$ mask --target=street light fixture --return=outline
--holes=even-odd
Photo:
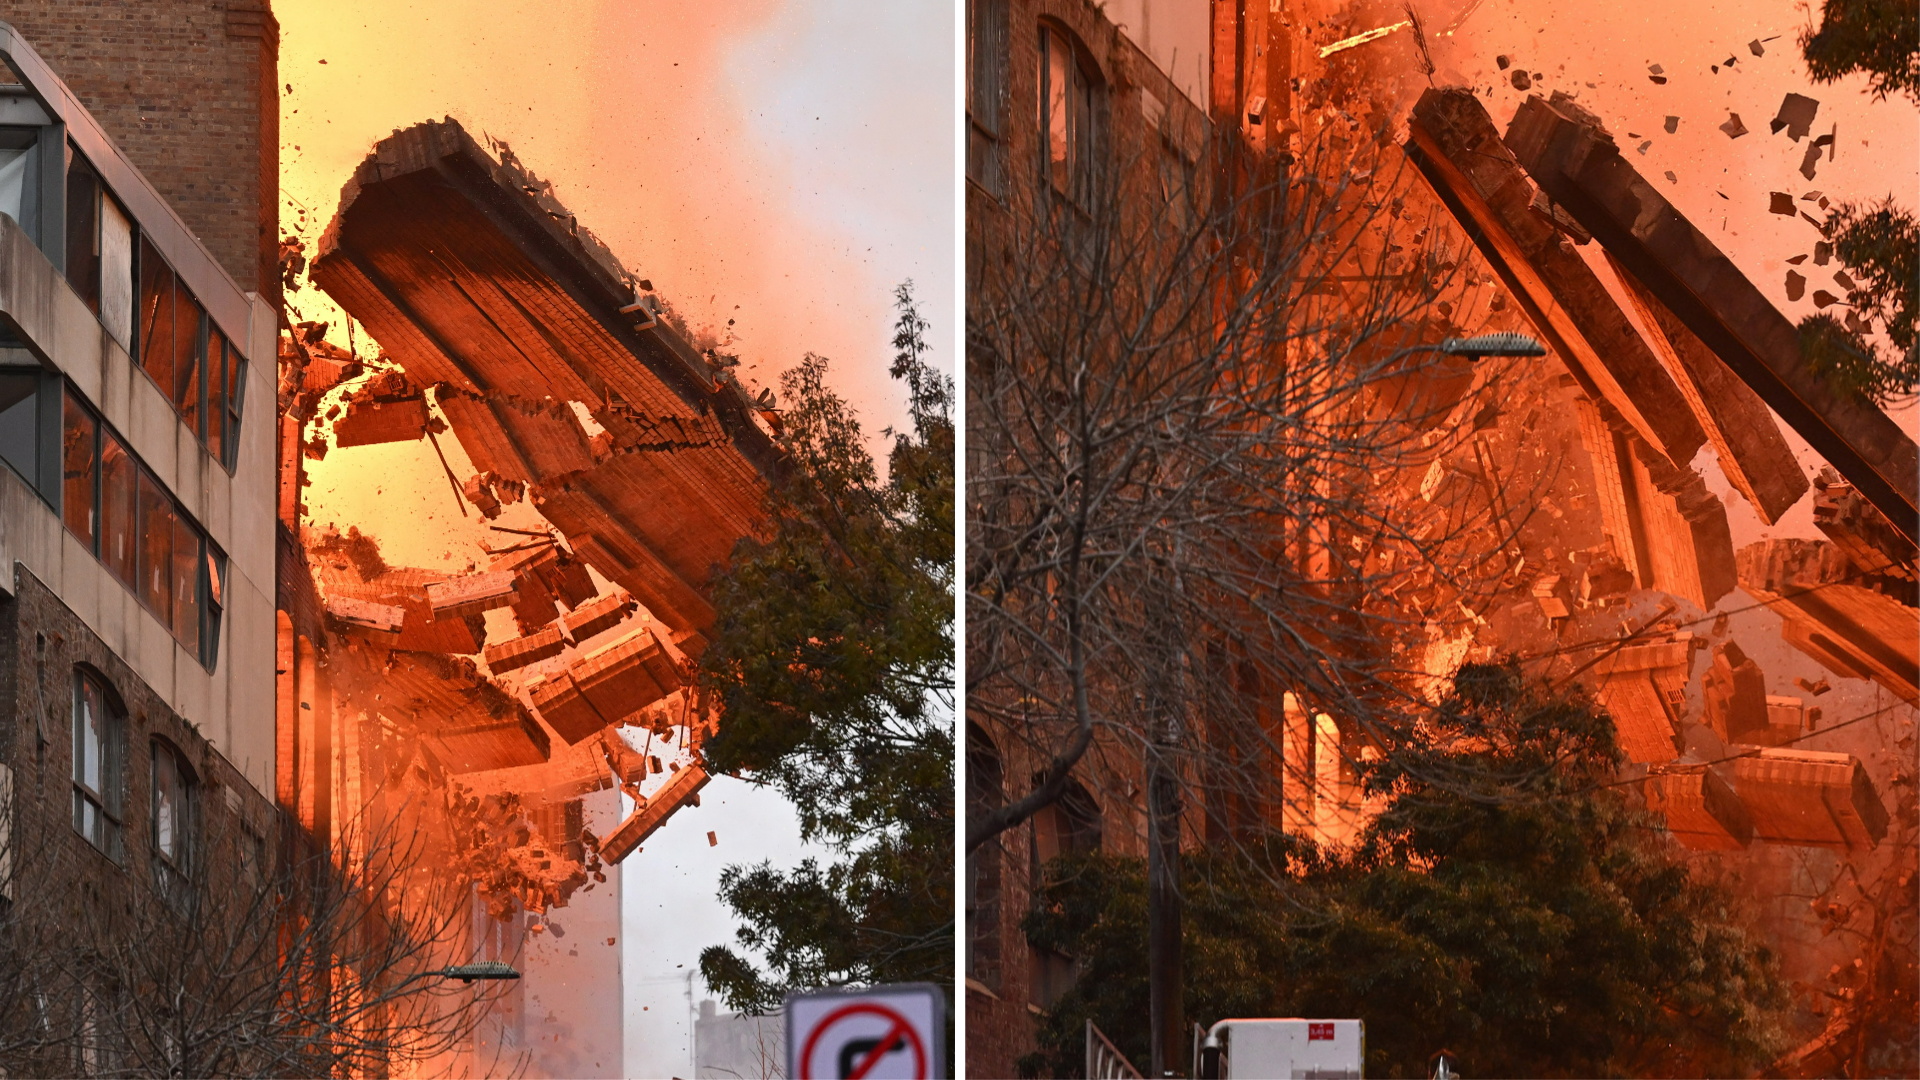
[[[1440,344],[1439,350],[1448,355],[1465,356],[1473,361],[1489,356],[1510,357],[1533,357],[1545,355],[1546,348],[1535,339],[1519,333],[1502,332],[1466,338],[1448,338]]]
[[[475,980],[508,980],[521,978],[521,974],[510,965],[499,961],[481,961],[463,965],[452,966],[441,970],[428,972],[424,974],[459,979],[468,984]]]

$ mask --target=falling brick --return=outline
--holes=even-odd
[[[1813,300],[1817,308],[1823,309],[1837,302],[1840,298],[1825,290],[1816,290],[1813,295]]]
[[[1670,134],[1676,133],[1680,117],[1670,115],[1665,117],[1664,122],[1664,130]]]
[[[1770,192],[1770,212],[1777,215],[1792,216],[1796,213],[1796,209],[1793,198],[1789,193],[1777,192]]]
[[[487,646],[484,651],[484,657],[490,671],[496,674],[518,669],[560,655],[564,651],[565,642],[558,628],[553,627],[534,634]]]
[[[1805,253],[1784,260],[1790,265],[1800,265],[1806,261],[1808,257]]]
[[[1860,762],[1849,754],[1769,748],[1734,762],[1734,786],[1752,815],[1755,838],[1767,841],[1840,850],[1872,848],[1886,834],[1889,815]]]
[[[1677,176],[1673,171],[1669,170],[1664,172],[1664,177],[1671,183],[1677,183]]]
[[[1813,256],[1815,265],[1822,266],[1828,265],[1831,257],[1832,247],[1831,242],[1819,241],[1815,244]]]
[[[715,831],[707,831],[707,837],[710,847],[714,847],[717,846],[717,837]]]
[[[1748,132],[1737,113],[1730,112],[1728,120],[1719,126],[1719,130],[1727,134],[1730,139],[1737,139]]]
[[[1761,41],[1757,39],[1749,42],[1749,48],[1753,56],[1758,57],[1764,56],[1764,49]]]
[[[634,600],[625,590],[616,590],[613,594],[597,598],[561,618],[568,635],[576,642],[581,642],[615,627],[636,607]]]
[[[435,620],[455,619],[513,605],[517,597],[514,587],[514,574],[492,571],[459,576],[426,586],[427,597]]]
[[[1496,63],[1499,70],[1505,70],[1511,65],[1511,58],[1503,54],[1496,56]]]
[[[1833,272],[1833,280],[1843,288],[1849,291],[1855,291],[1858,287],[1855,281],[1843,270]]]
[[[1816,166],[1821,158],[1821,144],[1816,142],[1808,147],[1800,167],[1800,172],[1806,179],[1811,180],[1815,178]]]
[[[1796,142],[1809,133],[1810,126],[1816,114],[1820,104],[1817,100],[1795,93],[1787,93],[1777,115],[1770,123],[1770,132],[1776,134],[1785,129],[1790,138]]]
[[[1794,271],[1788,271],[1785,280],[1786,294],[1789,301],[1798,302],[1805,295],[1806,278]]]
[[[1510,78],[1511,85],[1517,90],[1526,91],[1532,88],[1532,80],[1525,71],[1516,69],[1512,74]]]

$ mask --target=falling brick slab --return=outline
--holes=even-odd
[[[1871,848],[1886,836],[1888,814],[1861,762],[1852,755],[1767,747],[1734,762],[1734,785],[1752,817],[1754,837],[1769,842],[1843,850]]]
[[[426,593],[435,620],[458,619],[496,609],[509,607],[518,599],[515,589],[515,575],[510,572],[491,571],[457,576],[426,586]]]
[[[334,421],[332,429],[334,447],[341,448],[417,440],[425,433],[429,417],[424,397],[414,397],[393,401],[365,401],[348,403],[342,416]]]
[[[535,482],[592,467],[596,463],[585,435],[569,407],[562,402],[517,397],[504,393],[478,394],[448,388],[437,397],[438,404],[475,467],[523,482]]]
[[[550,627],[544,631],[485,647],[484,657],[491,672],[498,674],[517,669],[560,655],[564,650],[566,643],[558,627]]]
[[[1747,807],[1728,783],[1703,764],[1676,764],[1650,766],[1644,786],[1648,809],[1663,816],[1670,832],[1680,844],[1695,850],[1738,850],[1749,846],[1753,837],[1753,822]]]
[[[348,630],[360,632],[376,643],[392,647],[397,641],[405,621],[405,609],[397,605],[386,604],[344,596],[331,598],[326,605],[326,613]]]
[[[1609,136],[1590,120],[1534,96],[1520,107],[1504,141],[1531,178],[1575,217],[1640,284],[1655,295],[1909,540],[1920,534],[1920,447],[1891,418],[1865,400],[1839,394],[1809,370],[1799,348],[1797,330],[1705,235],[1675,209],[1621,154]]]
[[[1769,723],[1765,677],[1758,665],[1741,650],[1736,642],[1730,641],[1715,650],[1714,661],[1703,677],[1702,689],[1706,724],[1724,741],[1752,743],[1764,742]]]
[[[662,646],[649,630],[639,629],[592,653],[569,668],[569,674],[579,691],[601,716],[614,723],[677,690],[677,678],[663,687],[655,676],[661,670]]]
[[[1587,676],[1595,685],[1595,695],[1615,723],[1621,749],[1631,761],[1647,764],[1669,763],[1676,755],[1674,737],[1685,714],[1686,692],[1692,653],[1692,636],[1679,636],[1621,647],[1594,663]]]
[[[1920,703],[1920,620],[1908,582],[1866,578],[1853,569],[1841,548],[1829,542],[1779,538],[1750,545],[1737,552],[1740,586],[1786,619],[1782,636],[1840,674],[1869,678],[1909,702]],[[1905,590],[1896,595],[1889,591],[1896,584]]]
[[[528,691],[534,707],[541,718],[570,744],[577,744],[599,733],[610,723],[581,692],[568,671],[559,671],[529,686]]]
[[[543,763],[550,758],[550,741],[524,705],[492,683],[470,660],[429,653],[393,652],[379,685],[376,710],[392,718],[413,724],[441,747],[438,756],[452,773],[465,773]]]
[[[616,626],[635,610],[636,605],[632,597],[624,590],[617,590],[612,594],[597,598],[562,617],[562,623],[568,635],[576,642],[583,642]]]
[[[698,804],[698,793],[709,781],[708,773],[698,766],[683,768],[659,791],[638,808],[601,842],[600,855],[604,862],[618,863],[630,854],[683,805]]]
[[[787,466],[738,383],[723,377],[636,293],[640,283],[503,148],[496,159],[451,120],[417,125],[381,141],[348,182],[313,265],[313,278],[420,383],[444,386],[450,424],[483,469],[530,482],[529,497],[576,549],[680,635],[711,628],[710,573],[763,518],[763,495]],[[584,444],[573,403],[588,409],[604,432]]]
[[[1850,563],[1866,575],[1894,577],[1915,582],[1920,555],[1913,542],[1900,535],[1873,506],[1865,501],[1852,486],[1842,481],[1828,469],[1814,479],[1816,491],[1813,508],[1813,523],[1842,549]]]
[[[1548,218],[1530,209],[1534,192],[1480,101],[1468,89],[1434,89],[1425,91],[1411,114],[1406,152],[1512,292],[1535,327],[1588,392],[1603,399],[1620,414],[1640,437],[1683,468],[1707,439],[1666,370],[1595,275]]]
[[[1609,255],[1617,276],[1648,333],[1650,342],[1674,375],[1677,387],[1707,434],[1727,478],[1768,524],[1773,524],[1806,493],[1808,482],[1765,402],[1721,361],[1680,319]]]

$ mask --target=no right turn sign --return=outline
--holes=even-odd
[[[788,1076],[797,1080],[927,1080],[946,1076],[944,1057],[944,996],[933,984],[898,984],[855,990],[824,990],[790,996],[786,1003]]]

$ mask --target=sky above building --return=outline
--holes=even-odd
[[[777,374],[811,351],[832,359],[832,385],[858,409],[876,452],[881,428],[907,424],[904,396],[890,378],[893,287],[911,278],[933,328],[934,362],[951,371],[955,298],[954,18],[950,5],[755,1],[718,5],[522,0],[398,3],[387,0],[280,0],[282,232],[303,237],[312,256],[350,174],[381,136],[424,120],[453,116],[473,134],[505,142],[620,259],[680,310],[695,333],[708,330],[738,352],[748,386],[777,386]],[[802,853],[795,816],[778,796],[723,776],[621,866],[627,1075],[670,1075],[687,1071],[689,1011],[707,991],[687,978],[704,946],[730,941],[734,920],[714,897],[721,869],[734,862],[797,863]],[[423,441],[337,450],[310,466],[312,520],[371,532],[391,564],[461,570],[484,559],[488,521],[461,509],[432,446]],[[349,346],[347,319],[310,287],[290,296],[290,318],[330,320],[329,340]],[[474,472],[455,437],[438,440],[454,475]],[[520,529],[539,525],[524,502],[494,523]],[[350,343],[368,355],[374,346],[356,329]]]

